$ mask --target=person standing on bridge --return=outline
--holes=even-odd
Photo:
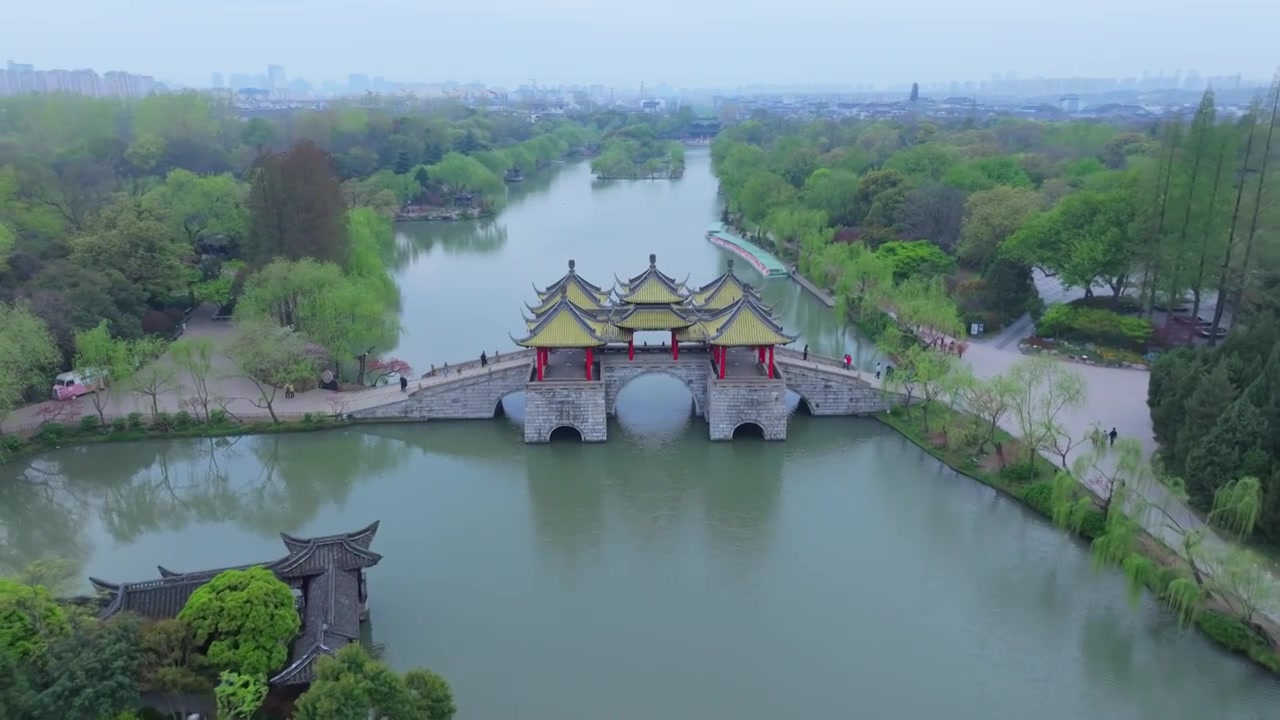
[[[406,376],[402,374],[400,377],[399,382],[401,389],[402,393],[407,392],[408,380]]]
[[[480,362],[482,368],[487,366],[488,360],[485,352],[483,350],[480,355]]]
[[[881,379],[882,365],[882,361],[877,361],[875,368],[875,379]]]
[[[843,359],[846,370],[852,370],[852,358],[850,354],[846,353]]]
[[[807,361],[807,359],[809,351],[809,346],[806,344],[803,349],[802,359]]]

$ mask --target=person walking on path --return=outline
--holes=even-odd
[[[1108,434],[1109,440],[1109,444],[1112,448],[1115,442],[1118,435],[1117,431],[1114,426]]]
[[[290,399],[295,396],[295,392],[294,387],[292,383],[286,383],[285,387],[284,387],[286,399]]]
[[[401,375],[399,381],[400,386],[402,393],[407,392],[408,382],[407,376]]]
[[[875,368],[875,379],[881,379],[882,365],[882,361],[877,361]]]
[[[487,366],[488,360],[485,352],[483,350],[480,355],[480,362],[482,368]]]
[[[802,358],[802,360],[807,360],[808,355],[809,351],[809,346],[806,344],[803,349]]]

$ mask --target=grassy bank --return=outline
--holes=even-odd
[[[72,425],[50,422],[44,423],[36,433],[27,439],[11,434],[0,438],[0,464],[67,447],[110,442],[130,442],[143,440],[216,437],[326,430],[348,425],[352,422],[324,414],[306,414],[296,418],[283,419],[279,422],[264,421],[238,421],[215,409],[206,421],[184,412],[174,414],[162,413],[151,419],[138,413],[112,419],[104,427],[95,416],[84,416],[79,423]]]
[[[954,470],[1014,498],[1047,518],[1053,518],[1052,481],[1059,469],[1037,454],[1032,465],[1014,463],[1002,469],[987,456],[980,455],[976,448],[945,442],[941,436],[948,429],[955,429],[975,421],[942,405],[930,407],[930,430],[926,433],[920,408],[914,408],[909,416],[901,411],[876,416],[880,421],[891,427]],[[1206,636],[1225,649],[1245,656],[1274,673],[1280,675],[1280,655],[1237,617],[1220,612],[1216,607],[1207,606],[1195,615],[1194,623]],[[1178,570],[1186,563],[1174,552],[1147,534],[1141,544],[1142,552],[1160,569],[1143,583],[1158,598],[1164,599],[1169,583],[1179,576]],[[1089,511],[1076,535],[1090,541],[1105,532],[1106,518],[1100,507]],[[994,440],[1008,448],[1017,446],[1015,438],[1002,430],[998,430]]]

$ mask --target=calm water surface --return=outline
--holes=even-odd
[[[519,396],[507,403],[508,418],[487,422],[362,427],[320,434],[146,443],[70,449],[0,468],[0,564],[12,567],[49,554],[71,559],[81,573],[121,581],[154,578],[156,566],[199,569],[273,558],[283,551],[276,533],[325,534],[383,521],[373,547],[385,558],[371,573],[372,633],[395,666],[429,665],[454,685],[463,720],[864,718],[921,720],[1270,719],[1280,714],[1280,683],[1178,626],[1149,600],[1131,609],[1118,576],[1092,574],[1086,548],[1009,501],[950,471],[874,421],[794,417],[786,443],[709,443],[682,384],[662,376],[641,378],[623,390],[606,445],[522,445]],[[400,274],[407,333],[397,353],[420,368],[509,347],[532,287],[557,279],[572,256],[585,276],[600,285],[640,272],[653,251],[667,273],[703,281],[721,270],[726,257],[701,238],[716,208],[705,152],[693,151],[682,181],[596,185],[582,164],[559,167],[525,182],[504,214],[491,224],[404,226]],[[859,348],[830,312],[784,281],[767,284],[766,297],[815,350],[834,355]]]

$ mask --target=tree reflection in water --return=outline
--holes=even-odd
[[[16,575],[37,561],[55,559],[65,563],[69,574],[79,575],[84,570],[89,554],[89,544],[83,532],[85,521],[91,510],[81,496],[69,491],[65,476],[60,472],[56,463],[44,458],[36,458],[26,462],[0,466],[0,490],[3,494],[0,503],[0,576]]]
[[[397,270],[418,260],[420,256],[429,254],[437,247],[446,254],[492,254],[506,245],[508,237],[506,224],[491,218],[476,220],[468,220],[452,222],[403,222],[396,225],[398,253],[393,269]]]
[[[6,468],[4,501],[0,505],[0,562],[9,573],[47,556],[62,558],[82,568],[89,552],[84,530],[86,520],[96,514],[107,533],[115,542],[130,543],[152,532],[181,530],[192,523],[232,523],[264,536],[300,531],[326,506],[343,503],[355,485],[392,471],[406,460],[413,447],[396,439],[349,430],[312,433],[226,438],[204,438],[71,448]]]

